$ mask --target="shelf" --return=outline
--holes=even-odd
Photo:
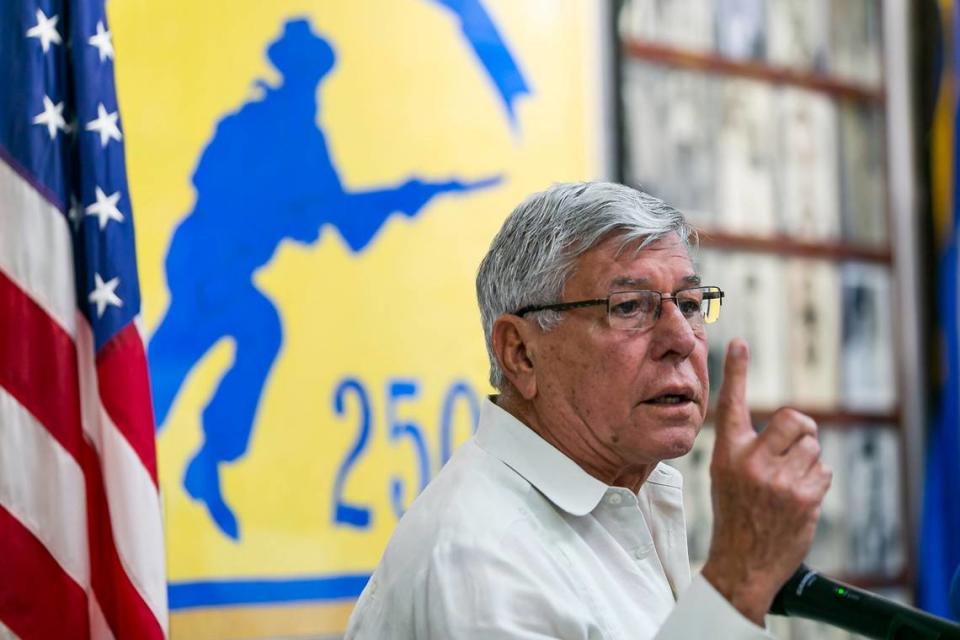
[[[893,588],[903,588],[910,589],[910,584],[906,570],[905,570],[896,575],[874,574],[839,574],[835,576],[824,574],[828,577],[869,591],[874,591],[878,589]]]
[[[671,66],[716,73],[805,88],[852,101],[881,105],[886,97],[882,90],[821,73],[811,73],[786,68],[770,66],[762,62],[734,60],[708,52],[697,52],[679,49],[669,46],[624,38],[623,51],[628,58],[655,62]]]
[[[831,241],[796,240],[787,236],[758,236],[734,234],[718,231],[702,230],[698,232],[701,247],[711,249],[730,250],[778,254],[783,255],[834,260],[862,261],[886,264],[892,264],[892,253],[888,247],[874,247],[842,243]]]
[[[829,410],[794,407],[799,411],[813,418],[820,426],[835,429],[849,428],[858,426],[884,424],[893,429],[899,429],[900,415],[898,409],[891,412],[855,412],[839,410]],[[775,412],[774,410],[752,410],[751,415],[754,423],[764,423],[770,420]]]
[[[820,427],[831,429],[844,429],[867,425],[883,425],[893,429],[899,429],[901,416],[898,408],[888,412],[856,412],[840,410],[831,410],[817,409],[800,406],[785,405],[813,418]],[[751,419],[755,425],[762,424],[768,422],[776,410],[770,409],[751,409]],[[716,416],[715,407],[711,406],[708,410],[706,423],[713,424]]]

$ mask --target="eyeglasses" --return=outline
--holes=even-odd
[[[608,298],[544,305],[533,305],[521,308],[514,315],[522,317],[527,314],[545,310],[562,311],[592,306],[606,305],[610,327],[615,329],[636,331],[651,328],[660,316],[663,302],[669,300],[675,303],[683,316],[694,329],[702,329],[705,324],[710,324],[718,320],[724,293],[718,286],[704,286],[680,290],[673,294],[664,294],[658,291],[644,290],[621,291],[612,293]]]

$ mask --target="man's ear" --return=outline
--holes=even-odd
[[[530,400],[536,395],[537,387],[535,364],[535,343],[540,329],[518,316],[506,314],[499,317],[494,323],[492,331],[492,341],[494,353],[506,377],[523,399]]]

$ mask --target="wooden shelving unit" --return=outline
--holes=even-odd
[[[668,70],[693,71],[717,78],[748,79],[779,88],[797,88],[817,92],[838,105],[877,112],[885,124],[880,132],[885,150],[889,124],[886,113],[889,97],[886,92],[886,77],[881,71],[881,79],[876,86],[825,73],[777,66],[762,60],[729,58],[715,52],[682,48],[661,42],[644,41],[620,34],[619,42],[617,78],[625,83],[625,66],[637,63]],[[896,271],[892,215],[890,206],[891,160],[886,158],[882,178],[886,205],[873,210],[882,211],[889,240],[875,244],[854,243],[839,237],[825,239],[787,236],[784,232],[769,236],[745,234],[722,228],[699,229],[700,248],[728,253],[772,255],[794,258],[807,258],[839,263],[862,263],[886,267],[892,275]],[[843,431],[867,426],[898,431],[900,463],[905,459],[906,408],[901,399],[890,410],[870,412],[849,411],[839,408],[828,410],[799,406],[793,407],[811,416],[824,428]],[[901,534],[904,564],[895,574],[873,573],[825,572],[833,577],[865,589],[910,589],[914,572],[909,525],[904,525]],[[618,93],[622,148],[618,154],[620,179],[627,179],[629,160],[626,119],[627,99],[622,85]],[[756,409],[751,412],[754,424],[762,425],[772,417],[774,410]],[[901,486],[901,503],[904,519],[911,511],[906,487]],[[902,366],[897,363],[894,368],[898,392],[903,391]],[[904,355],[891,345],[894,363]],[[706,420],[712,422],[714,411],[711,407]]]

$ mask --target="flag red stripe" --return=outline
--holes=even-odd
[[[0,270],[0,348],[0,384],[44,425],[51,434],[79,463],[82,437],[76,348],[72,338],[46,314],[43,309]]]
[[[115,335],[98,353],[96,364],[100,397],[104,407],[117,428],[131,445],[156,486],[157,480],[154,428],[147,362],[141,339],[135,324],[131,323]]]
[[[0,369],[0,383],[49,430],[72,456],[79,458],[80,429],[67,429],[68,425],[80,425],[80,409],[76,349],[74,341],[41,307],[0,270],[0,307],[6,311],[0,315],[0,361],[7,365]],[[134,450],[156,486],[157,475],[153,421],[146,359],[136,325],[130,324],[104,346],[97,358],[98,383],[102,403],[117,427]]]
[[[35,302],[0,272],[0,330],[0,384],[38,420],[78,462],[85,476],[90,557],[91,584],[108,623],[116,637],[163,638],[163,633],[159,623],[130,580],[120,560],[115,546],[106,494],[98,456],[92,445],[82,436],[79,403],[78,366],[74,341]]]
[[[59,638],[89,638],[89,621],[87,595],[83,588],[67,575],[41,542],[4,508],[0,505],[0,592],[0,618],[4,625],[24,640]]]
[[[92,586],[105,617],[115,637],[149,640],[164,638],[164,633],[158,621],[130,581],[117,553],[110,524],[111,516],[105,493],[97,455],[92,446],[84,442],[84,468],[87,492],[88,533],[90,548]]]

